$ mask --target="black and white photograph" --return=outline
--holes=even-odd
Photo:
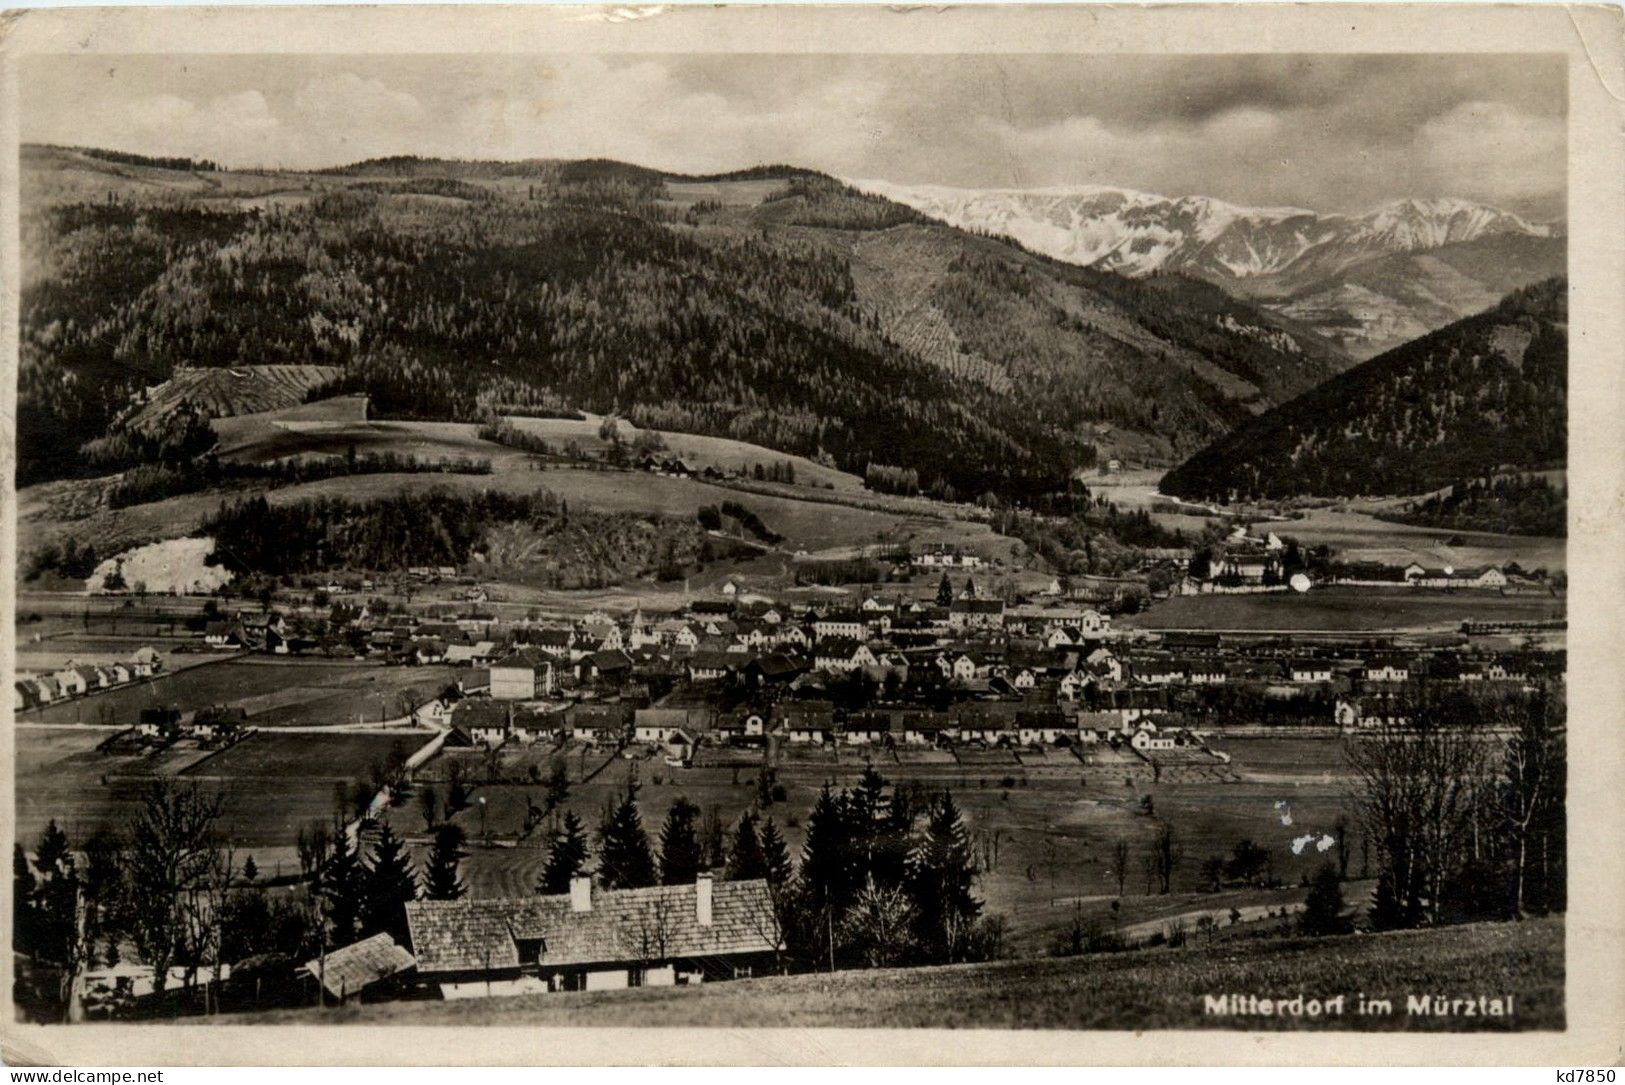
[[[578,12],[568,46],[260,49],[220,10],[227,48],[91,41],[13,58],[13,428],[11,1024],[45,1049],[119,1026],[241,1025],[358,1032],[366,1026],[1562,1034],[1575,1021],[1570,887],[1587,875],[1616,897],[1617,800],[1601,837],[1570,809],[1570,772],[1618,758],[1618,716],[1570,733],[1571,649],[1600,635],[1571,625],[1570,601],[1609,590],[1570,566],[1571,247],[1589,210],[1572,186],[1574,87],[1595,85],[1569,51],[1427,45],[1353,52],[1059,47],[1043,52],[1045,12],[1026,8],[1027,48],[875,53],[878,41],[813,52],[770,34],[743,48],[744,9],[705,13],[726,35],[674,38]]]

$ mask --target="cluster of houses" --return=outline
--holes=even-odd
[[[206,743],[232,740],[247,733],[248,723],[246,710],[240,707],[225,705],[214,705],[187,712],[171,707],[146,707],[141,710],[136,731],[141,738],[161,742],[190,738]]]
[[[1331,582],[1335,584],[1361,586],[1404,586],[1420,588],[1465,589],[1503,589],[1512,584],[1514,578],[1497,566],[1480,566],[1458,569],[1451,566],[1433,567],[1414,562],[1402,567],[1366,562],[1342,564],[1333,571]]]
[[[978,555],[947,544],[936,544],[911,557],[910,564],[919,569],[970,569],[979,568],[982,564],[982,558]]]
[[[20,711],[49,705],[149,678],[164,670],[163,656],[152,647],[142,647],[128,659],[109,663],[78,663],[71,661],[62,667],[45,673],[18,676],[14,683],[14,710]]]
[[[1285,721],[1354,727],[1382,717],[1376,706],[1411,683],[1539,683],[1561,673],[1561,663],[1535,652],[1498,656],[1324,646],[1280,637],[1227,638],[1212,632],[1114,632],[1110,617],[1090,607],[1046,598],[1016,604],[967,592],[947,602],[877,594],[814,605],[787,603],[728,583],[720,593],[665,615],[590,613],[580,617],[500,622],[479,612],[443,619],[356,613],[366,654],[397,663],[457,665],[468,669],[443,695],[415,710],[419,721],[456,731],[458,742],[486,747],[564,739],[593,743],[641,743],[664,748],[668,758],[687,759],[701,743],[886,746],[1048,746],[1127,742],[1139,749],[1177,746],[1191,729]],[[272,653],[298,643],[283,616],[240,614],[229,626]]]
[[[1511,587],[1537,587],[1537,581],[1492,565],[1458,568],[1449,565],[1430,566],[1414,561],[1404,566],[1368,561],[1345,562],[1329,564],[1310,577],[1300,555],[1293,563],[1289,545],[1271,531],[1261,537],[1250,535],[1244,527],[1238,527],[1209,553],[1205,566],[1199,563],[1181,583],[1182,594],[1307,589],[1314,583],[1355,586],[1501,590]],[[1294,584],[1295,573],[1304,577]]]
[[[1044,704],[1022,701],[963,701],[941,709],[903,703],[848,710],[828,700],[793,695],[777,702],[724,711],[708,707],[682,708],[639,707],[627,702],[579,702],[560,708],[530,708],[472,697],[456,703],[447,716],[456,744],[491,749],[508,745],[573,741],[591,745],[641,745],[659,749],[671,763],[688,763],[701,745],[753,749],[772,741],[803,747],[978,748],[1129,746],[1135,749],[1166,749],[1199,744],[1185,717],[1164,711],[1090,710],[1075,704]]]

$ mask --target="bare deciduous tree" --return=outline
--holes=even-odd
[[[154,969],[154,991],[162,994],[172,962],[188,948],[186,899],[209,881],[218,866],[215,829],[223,804],[223,795],[204,796],[195,785],[182,788],[167,779],[155,783],[145,796],[143,808],[133,827],[127,867],[128,897],[133,938],[144,960]]]
[[[1124,894],[1130,856],[1130,846],[1127,840],[1119,839],[1113,844],[1113,872],[1117,887],[1117,895],[1120,899]]]
[[[1171,824],[1163,821],[1150,845],[1147,857],[1148,880],[1153,883],[1160,894],[1168,894],[1171,890],[1172,875],[1183,853]]]
[[[1403,725],[1387,720],[1349,739],[1348,756],[1360,782],[1359,817],[1377,848],[1381,872],[1389,879],[1395,915],[1372,917],[1380,925],[1411,925],[1438,920],[1445,885],[1459,869],[1469,846],[1475,805],[1485,790],[1485,742],[1470,720],[1425,700],[1416,700],[1404,715],[1410,721]]]

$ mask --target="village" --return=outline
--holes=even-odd
[[[415,724],[452,732],[449,742],[486,748],[561,740],[658,746],[664,756],[686,764],[707,746],[762,748],[771,740],[793,747],[1088,747],[1123,743],[1140,752],[1201,748],[1205,729],[1291,725],[1352,729],[1384,717],[1387,706],[1416,685],[1539,684],[1562,674],[1561,652],[1493,647],[1522,631],[1526,642],[1561,631],[1561,622],[1469,623],[1489,637],[1217,633],[1114,628],[1109,605],[1098,609],[1059,598],[1059,586],[1008,602],[977,589],[978,556],[938,547],[915,558],[926,579],[940,571],[934,596],[879,590],[830,604],[780,600],[727,579],[710,598],[695,598],[680,612],[496,617],[478,587],[465,592],[468,603],[440,617],[345,600],[336,580],[320,591],[332,605],[242,610],[206,621],[196,644],[198,651],[297,658],[326,655],[405,667],[452,667],[455,678],[434,696],[400,714]],[[13,706],[22,713],[165,675],[164,655],[145,646],[124,659],[70,664],[16,679]],[[1184,577],[1179,594],[1310,590],[1302,572],[1283,582],[1277,539],[1231,543],[1212,577]],[[1412,566],[1375,581],[1424,589],[1506,590],[1508,575],[1496,567],[1460,573]],[[206,706],[155,704],[127,722],[154,736],[178,729],[211,732],[230,714]],[[409,571],[420,580],[457,577],[447,568]]]
[[[1118,834],[1154,851],[1166,825],[1187,805],[1193,846],[1270,850],[1229,836],[1217,809],[1268,809],[1251,788],[1259,768],[1305,772],[1295,792],[1300,816],[1330,827],[1350,784],[1339,751],[1344,736],[1405,730],[1419,705],[1454,712],[1562,688],[1562,620],[1499,620],[1472,602],[1552,587],[1517,570],[1354,569],[1305,558],[1295,542],[1238,530],[1203,555],[1147,553],[1146,568],[1169,571],[1162,597],[1218,607],[1222,597],[1260,595],[1281,603],[1371,580],[1442,604],[1461,599],[1461,619],[1408,630],[1150,628],[1136,620],[1141,605],[1119,589],[1050,580],[1016,592],[1000,562],[949,543],[922,545],[884,584],[815,590],[729,575],[669,610],[504,606],[501,589],[452,566],[332,576],[258,600],[156,600],[150,619],[120,640],[63,632],[42,643],[131,644],[128,653],[18,673],[14,704],[27,741],[65,742],[88,728],[96,747],[54,764],[75,769],[52,787],[72,801],[23,798],[24,821],[66,819],[80,798],[105,822],[135,810],[130,783],[217,781],[235,795],[226,835],[276,867],[269,886],[305,884],[283,870],[290,837],[326,805],[321,790],[335,780],[334,831],[365,857],[385,833],[425,866],[445,825],[465,839],[469,892],[405,900],[403,912],[353,944],[335,940],[267,996],[260,976],[250,1008],[353,999],[460,998],[697,983],[785,969],[782,887],[700,866],[665,884],[614,883],[584,861],[549,894],[513,894],[556,849],[569,803],[667,792],[677,810],[694,795],[718,843],[729,825],[873,777],[911,795],[957,791],[980,849],[981,882],[1016,921],[1016,952],[1033,952],[1062,919],[1055,880],[1126,882],[1125,857],[1091,871],[1087,855],[1056,856],[1052,819],[1077,801],[1063,789],[1104,792]],[[130,963],[82,973],[70,1012],[90,1016],[127,1013],[156,993],[152,971]],[[1265,922],[1312,854],[1296,839],[1277,871],[1232,883],[1231,923]],[[1181,919],[1128,922],[1136,910],[1110,916],[1117,929],[1160,939],[1213,909],[1199,900]],[[242,998],[243,987],[175,968],[182,990],[203,981],[203,1001]],[[1175,873],[1170,858],[1160,886],[1222,887],[1217,876]],[[426,807],[421,831],[402,807],[415,794]],[[1000,846],[1043,861],[999,862]],[[786,844],[808,841],[792,815]],[[1474,724],[1488,734],[1500,726],[1490,711]]]

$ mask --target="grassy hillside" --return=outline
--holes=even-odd
[[[1163,493],[1208,500],[1419,493],[1508,467],[1544,467],[1566,456],[1567,326],[1567,280],[1553,279],[1510,295],[1492,309],[1446,327],[1360,365],[1246,424],[1199,452],[1161,479]]]
[[[169,379],[141,395],[138,408],[121,421],[128,427],[143,430],[158,429],[184,403],[193,404],[210,418],[222,418],[291,408],[303,403],[307,395],[338,378],[340,371],[332,366],[308,365],[256,365],[252,366],[177,369]]]
[[[755,979],[689,988],[378,1005],[257,1015],[252,1020],[283,1024],[305,1022],[318,1012],[324,1020],[365,1024],[584,1026],[880,1027],[1150,1029],[1222,1027],[1255,1029],[1318,1028],[1393,1030],[1561,1029],[1564,1025],[1562,920],[1540,920],[1518,924],[1486,924],[1426,931],[1330,938],[1237,940],[1196,948],[921,969],[898,969]],[[1233,992],[1272,997],[1347,995],[1351,1005],[1344,1018],[1212,1017],[1204,1015],[1202,995]],[[1515,1020],[1408,1017],[1403,1010],[1408,993],[1461,997],[1510,993],[1516,997]],[[1359,994],[1396,1000],[1394,1017],[1357,1016],[1351,1002]]]
[[[1325,343],[1202,284],[1175,279],[1139,285],[1039,258],[1003,241],[966,234],[818,175],[779,167],[711,178],[678,178],[614,162],[463,163],[391,158],[320,175],[170,169],[33,146],[24,150],[26,265],[23,311],[19,481],[25,484],[75,472],[80,446],[116,427],[137,389],[170,379],[178,367],[337,366],[346,390],[370,394],[375,417],[466,422],[517,406],[616,411],[642,426],[741,440],[816,459],[861,477],[871,463],[916,469],[922,488],[965,498],[991,490],[1023,498],[1059,490],[1072,469],[1124,451],[1165,462],[1324,377],[1339,359]]]

